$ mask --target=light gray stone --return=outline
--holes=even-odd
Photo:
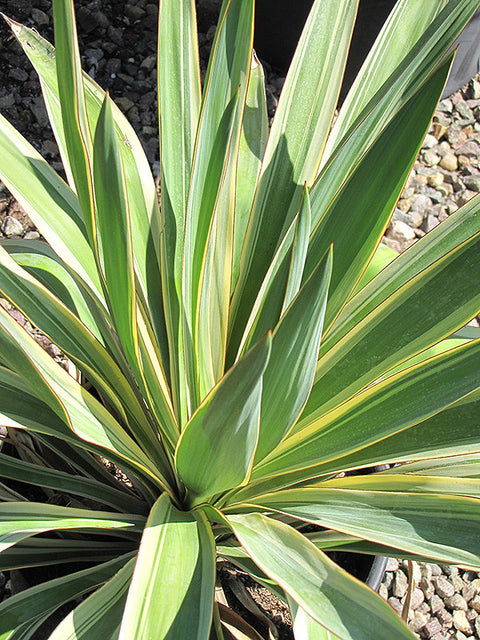
[[[443,628],[448,628],[448,629],[452,628],[453,624],[453,619],[452,614],[445,609],[444,608],[437,612],[436,617],[439,621],[441,624]]]
[[[428,621],[428,617],[423,614],[416,613],[414,617],[408,624],[409,629],[414,633],[418,633],[424,628]]]
[[[399,599],[395,597],[390,597],[389,596],[388,601],[389,604],[398,615],[401,615],[403,607],[403,606]]]
[[[425,598],[424,594],[422,590],[418,588],[415,588],[412,594],[411,603],[411,609],[415,611],[416,610],[420,607],[423,602],[424,602]]]
[[[401,599],[406,593],[408,586],[408,580],[406,576],[403,572],[399,570],[395,573],[393,584],[393,595],[397,598]]]
[[[404,222],[400,220],[393,220],[390,225],[388,235],[392,238],[402,243],[407,243],[411,242],[416,238],[415,234],[413,230],[409,225]]]
[[[480,149],[479,145],[473,140],[469,140],[456,149],[456,155],[459,156],[475,157],[478,156]]]
[[[7,237],[11,237],[22,236],[24,232],[24,229],[21,223],[15,218],[11,216],[6,216],[6,217],[2,225],[2,231]]]
[[[436,634],[442,631],[442,628],[439,622],[436,618],[433,618],[427,622],[423,629],[422,635],[423,635],[427,638],[431,639]]]
[[[474,626],[477,636],[480,637],[480,617],[476,617],[478,618],[475,620]]]
[[[437,165],[440,161],[441,157],[433,151],[427,149],[423,154],[423,160],[426,165],[430,167]]]
[[[428,208],[432,206],[433,202],[429,197],[423,194],[418,194],[413,201],[411,208],[412,211],[416,211],[422,213]]]
[[[422,147],[424,149],[430,149],[438,144],[438,140],[435,136],[431,134],[427,134],[423,142]]]
[[[468,607],[467,603],[464,597],[460,593],[455,593],[453,596],[445,598],[445,605],[448,609],[453,610],[460,610],[467,611]]]
[[[469,602],[469,606],[474,610],[479,613],[480,613],[480,596],[478,595],[477,595]]]
[[[430,607],[433,614],[435,614],[444,608],[444,604],[442,599],[436,594],[435,594],[431,597],[430,602]]]
[[[445,598],[453,596],[455,592],[452,584],[444,577],[444,576],[440,575],[433,579],[436,592],[440,598]]]

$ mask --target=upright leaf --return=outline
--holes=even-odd
[[[187,425],[179,441],[175,458],[177,470],[187,489],[190,504],[198,504],[220,492],[245,483],[250,475],[259,434],[260,404],[262,389],[262,377],[269,359],[271,344],[271,336],[267,334],[265,338],[255,345],[224,377],[205,399]]]
[[[232,290],[234,289],[238,276],[240,265],[240,257],[261,165],[265,150],[268,134],[268,119],[265,90],[265,80],[262,66],[253,51],[250,75],[243,117],[242,128],[238,154],[235,208],[234,243],[232,273]]]
[[[212,617],[215,580],[215,560],[214,541],[208,521],[199,513],[180,511],[173,506],[167,495],[162,495],[152,509],[144,530],[119,634],[119,640],[148,640],[153,637],[158,640],[174,640],[187,637],[197,640],[208,640]]]
[[[318,268],[297,295],[273,333],[271,355],[263,377],[263,386],[261,404],[260,432],[255,461],[258,462],[281,442],[297,419],[309,395],[313,382],[322,331],[332,265],[332,251],[330,250]]]
[[[96,253],[97,244],[94,220],[95,212],[91,168],[91,153],[92,141],[86,113],[84,91],[74,12],[73,0],[54,0],[53,4],[55,35],[58,86],[64,133],[67,149],[69,163],[91,247]]]
[[[106,96],[95,131],[93,154],[93,168],[95,199],[97,210],[96,218],[98,239],[102,249],[102,265],[107,294],[106,298],[121,342],[125,350],[131,366],[137,369],[139,360],[136,312],[135,280],[130,215],[126,193],[125,180],[120,152],[115,132],[110,98]]]
[[[443,8],[448,4],[448,0],[439,0],[434,3],[426,3],[421,0],[400,0],[396,4],[377,37],[353,83],[343,103],[328,140],[326,147],[326,153],[327,157],[346,132],[381,86],[396,70],[398,66],[416,45],[430,25]]]
[[[284,85],[268,140],[242,254],[240,270],[233,301],[229,362],[233,361],[258,290],[274,254],[298,210],[303,185],[311,186],[316,175],[336,105],[359,0],[316,0],[309,15]]]
[[[234,181],[236,160],[231,166],[230,151],[236,149],[240,138],[243,109],[247,89],[252,57],[254,0],[232,0],[223,4],[206,76],[188,200],[185,228],[182,289],[183,295],[183,334],[187,389],[189,401],[188,414],[192,414],[199,402],[196,391],[198,376],[202,375],[199,369],[197,349],[198,335],[199,285],[202,281],[210,234],[217,203],[222,201],[222,190],[224,183],[228,193]]]
[[[159,11],[158,76],[161,178],[161,196],[163,232],[160,237],[162,249],[162,276],[169,344],[172,389],[175,408],[178,416],[186,411],[185,383],[181,323],[182,296],[181,291],[183,252],[188,191],[191,177],[194,145],[200,111],[201,95],[197,31],[194,0],[179,3],[175,0],[161,0]]]

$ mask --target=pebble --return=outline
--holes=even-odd
[[[468,610],[468,606],[466,600],[459,593],[455,593],[452,597],[445,598],[445,605],[448,609],[453,610],[462,610],[466,612]]]
[[[436,593],[442,598],[447,598],[453,596],[455,592],[453,585],[442,575],[435,577],[434,582]]]
[[[452,614],[453,622],[454,627],[458,630],[468,635],[472,633],[472,627],[470,623],[466,617],[464,610],[454,610]]]
[[[23,226],[20,221],[12,216],[6,216],[3,222],[2,226],[2,230],[6,237],[15,237],[24,235],[24,230]]]
[[[463,181],[466,187],[471,190],[475,192],[480,192],[480,174],[478,175],[472,175],[468,176],[468,175],[463,177]]]

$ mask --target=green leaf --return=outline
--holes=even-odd
[[[13,259],[57,298],[92,332],[99,342],[105,345],[101,329],[91,309],[98,304],[104,313],[108,312],[100,301],[95,301],[85,287],[81,286],[78,280],[66,264],[60,260],[51,247],[46,242],[39,240],[26,240],[22,238],[9,238],[0,240],[0,245]]]
[[[161,286],[159,279],[148,277],[151,273],[160,270],[159,243],[151,241],[160,236],[160,215],[155,186],[148,161],[134,130],[116,105],[112,103],[113,118],[115,122],[115,131],[120,149],[125,177],[125,184],[129,202],[132,233],[132,240],[139,297],[150,302],[149,318],[153,325],[166,363],[168,359],[165,344],[165,335]],[[11,21],[12,30],[38,73],[49,117],[64,163],[70,184],[74,184],[68,165],[68,156],[59,101],[59,94],[56,69],[56,57],[54,48],[34,30]],[[106,93],[83,71],[82,78],[84,87],[86,112],[90,129],[95,129]],[[49,240],[49,235],[42,233]]]
[[[227,517],[235,534],[244,548],[260,568],[279,584],[291,598],[319,623],[344,640],[370,640],[373,628],[378,639],[390,640],[394,638],[413,640],[414,636],[390,607],[370,589],[341,569],[322,552],[293,528],[260,514],[246,514]]]
[[[309,193],[306,184],[304,187],[302,200],[295,227],[295,233],[293,241],[286,291],[281,313],[282,316],[301,287],[302,279],[309,242],[311,223],[311,209]]]
[[[309,395],[313,382],[322,331],[330,278],[332,269],[332,250],[330,250],[290,305],[273,334],[271,355],[263,377],[259,441],[254,462],[259,462],[281,442],[297,419]]]
[[[136,309],[135,280],[129,207],[126,195],[125,178],[118,144],[115,132],[111,102],[108,95],[104,101],[95,131],[93,154],[93,168],[97,231],[100,244],[107,295],[106,297],[118,335],[131,365],[136,369],[139,361]]]
[[[107,410],[90,394],[86,391],[60,366],[51,359],[46,353],[9,315],[4,309],[0,307],[0,351],[12,369],[16,371],[34,393],[50,407],[65,425],[63,431],[72,429],[74,434],[84,441],[103,448],[122,458],[135,467],[141,475],[147,474],[152,480],[164,478],[162,471],[157,469],[151,457],[147,456]],[[164,461],[164,473],[169,474],[168,462]],[[161,487],[164,480],[160,480]]]
[[[402,430],[396,430],[390,435],[361,449],[341,457],[334,461],[322,467],[322,471],[330,472],[339,469],[343,470],[391,462],[398,462],[414,460],[424,460],[448,455],[457,456],[468,454],[477,454],[480,435],[478,417],[478,412],[480,408],[480,390],[471,394],[449,406],[444,410],[417,424],[413,424],[410,428]]]
[[[299,423],[300,428],[347,399],[397,365],[443,339],[462,326],[478,313],[480,306],[480,295],[478,291],[475,265],[480,243],[480,232],[454,248],[411,279],[380,303],[342,338],[320,357],[311,396]],[[359,295],[368,289],[369,284]],[[373,289],[375,280],[371,284]]]
[[[275,453],[265,459],[253,472],[253,477],[272,476],[284,471],[304,470],[305,478],[319,475],[312,471],[322,467],[321,463],[336,459],[348,453],[352,453],[397,432],[417,424],[444,409],[457,400],[477,389],[480,373],[478,355],[480,348],[480,341],[473,341],[403,371],[372,386],[291,436],[281,444]]]
[[[76,509],[48,504],[31,502],[27,503],[6,503],[0,504],[0,549],[4,550],[22,540],[38,533],[55,530],[96,530],[113,533],[123,531],[135,533],[143,530],[145,520],[143,516],[131,514],[119,514],[83,509]]]
[[[185,227],[182,289],[183,301],[183,341],[188,397],[188,418],[195,411],[201,399],[196,392],[197,380],[203,378],[201,356],[198,352],[199,338],[198,333],[200,296],[199,285],[203,279],[210,234],[217,205],[231,209],[226,214],[229,220],[233,214],[234,194],[229,191],[234,186],[237,148],[240,140],[242,116],[251,64],[253,34],[254,0],[233,0],[223,3],[205,81],[199,126],[195,148]],[[232,240],[229,241],[229,251],[232,251]],[[211,386],[207,383],[202,390]]]
[[[102,585],[124,566],[132,554],[119,558],[112,560],[103,564],[76,572],[63,577],[48,581],[27,589],[9,598],[0,604],[0,637],[4,640],[27,640],[34,637],[33,635],[43,621],[63,604],[81,596]]]
[[[349,331],[359,324],[366,315],[381,305],[386,299],[419,274],[430,267],[438,260],[445,257],[453,249],[474,237],[480,230],[480,195],[473,198],[425,236],[420,239],[400,255],[349,301],[339,315],[332,327],[326,335],[320,351],[322,355],[342,338]]]
[[[116,490],[95,480],[74,475],[28,462],[0,453],[0,476],[29,484],[53,489],[57,492],[83,496],[112,507],[118,511],[125,511],[136,513],[145,514],[146,505],[119,488]]]
[[[27,213],[39,231],[65,263],[69,265],[100,299],[102,299],[101,287],[96,268],[94,256],[88,242],[84,223],[77,199],[65,183],[30,144],[0,115],[0,178]]]
[[[314,210],[319,204],[322,208],[322,217],[312,231],[305,266],[304,279],[310,274],[329,245],[333,243],[336,257],[333,269],[325,326],[329,327],[349,297],[375,251],[385,231],[392,213],[413,165],[443,89],[450,68],[451,58],[448,58],[422,86],[419,90],[396,114],[362,157],[348,173],[341,187],[327,204],[315,198],[315,187],[311,194],[312,219],[318,218],[318,213]]]
[[[125,426],[129,423],[140,443],[153,455],[163,458],[163,454],[156,434],[146,418],[144,412],[131,387],[118,367],[106,350],[70,311],[61,304],[47,289],[37,282],[16,264],[0,246],[0,289],[4,297],[9,299],[39,328],[51,338],[97,388],[116,411],[120,421]]]
[[[187,638],[198,640],[208,640],[212,616],[215,581],[215,558],[214,541],[208,521],[198,513],[181,512],[173,506],[167,495],[162,495],[153,507],[145,527],[119,635],[119,640],[148,640],[154,636],[157,640]],[[158,606],[152,606],[155,601]]]
[[[177,471],[185,484],[191,504],[198,504],[216,494],[246,483],[250,475],[258,439],[260,414],[260,402],[262,390],[262,377],[268,362],[271,346],[271,337],[268,333],[264,339],[259,342],[241,359],[228,372],[206,398],[188,423],[179,441],[175,459]]]
[[[298,211],[303,185],[310,186],[315,178],[336,105],[358,3],[354,0],[316,0],[306,23],[283,88],[268,140],[252,212],[242,253],[239,275],[232,304],[232,326],[230,334],[230,362],[234,358],[255,298],[277,248]]]
[[[262,66],[254,52],[252,56],[251,69],[243,117],[242,128],[238,154],[235,208],[234,241],[232,275],[232,290],[234,289],[238,276],[241,252],[245,236],[255,191],[268,136],[268,118],[266,101],[264,72]]]
[[[430,459],[403,464],[399,468],[395,467],[385,471],[385,474],[397,471],[401,473],[415,473],[416,475],[443,476],[466,478],[480,478],[480,453],[469,454],[447,457],[440,457],[437,459]]]
[[[74,12],[73,0],[54,0],[53,5],[56,63],[58,87],[64,134],[70,168],[74,181],[90,244],[95,254],[97,253],[97,241],[95,227],[95,210],[91,170],[91,154],[92,148],[91,133],[87,118],[80,58]]]
[[[50,636],[48,640],[89,640],[93,638],[102,638],[113,640],[118,637],[118,627],[122,617],[136,559],[132,558],[107,582],[79,605],[59,624]]]
[[[163,0],[160,4],[158,53],[158,72],[161,178],[161,196],[163,231],[160,237],[162,252],[161,264],[169,345],[173,400],[177,415],[186,414],[186,397],[181,324],[183,245],[185,230],[185,217],[192,167],[194,146],[200,111],[201,95],[197,30],[194,0],[179,3],[175,0]]]
[[[293,632],[296,640],[340,640],[338,637],[321,625],[313,618],[307,614],[305,610],[298,606],[292,598],[288,598],[289,607],[293,622]]]
[[[318,224],[327,208],[364,155],[388,124],[418,90],[428,76],[437,68],[448,49],[459,35],[478,6],[477,0],[451,0],[447,6],[438,17],[385,85],[366,107],[349,133],[337,147],[336,151],[328,157],[328,160],[311,191],[313,226]]]
[[[367,284],[376,276],[391,262],[399,255],[397,252],[386,245],[380,244],[377,248],[366,268],[356,286],[352,294],[354,296]]]
[[[383,490],[382,486],[388,487],[388,478],[379,477],[372,481],[368,490],[355,487],[355,483],[345,482],[345,488],[330,488],[328,483],[320,483],[317,487],[285,490],[266,495],[251,501],[263,510],[268,509],[347,534],[419,555],[429,557],[446,564],[454,564],[478,570],[480,563],[480,549],[477,535],[480,518],[477,498],[435,493],[436,488],[440,489],[445,481],[434,478],[420,478],[407,475],[396,484],[401,486],[401,490]],[[474,493],[478,493],[478,480],[472,480],[477,487]],[[423,493],[422,486],[427,489]]]
[[[232,121],[231,136],[228,153],[224,161],[225,166],[217,196],[208,237],[201,278],[195,349],[198,362],[198,378],[199,400],[203,400],[208,393],[221,378],[225,369],[225,356],[230,305],[230,292],[233,246],[236,166],[239,136],[239,120],[238,109],[229,117],[235,117],[237,122]]]
[[[107,562],[132,550],[132,543],[127,541],[118,542],[110,540],[106,546],[105,541],[83,540],[74,540],[62,539],[57,536],[53,538],[39,537],[28,538],[3,551],[0,555],[0,570],[4,571],[20,568],[55,565],[73,562],[84,563]]]
[[[355,79],[343,103],[328,140],[326,150],[328,154],[347,131],[372,98],[388,78],[396,72],[398,66],[416,45],[435,18],[448,3],[448,0],[440,0],[434,3],[426,3],[421,0],[401,0],[394,7],[377,38]]]

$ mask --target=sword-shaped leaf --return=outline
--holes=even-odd
[[[126,194],[125,178],[117,138],[115,134],[113,115],[110,98],[106,96],[96,127],[93,150],[93,170],[95,198],[97,213],[96,218],[98,239],[102,250],[102,268],[105,281],[106,297],[118,335],[132,368],[137,370],[139,361],[138,330],[136,319],[137,307],[136,302],[134,264],[132,249],[132,238],[129,207]]]
[[[28,462],[0,453],[0,476],[40,487],[50,488],[60,493],[79,495],[112,507],[118,511],[126,511],[144,514],[146,506],[140,501],[119,488],[115,489],[105,484],[92,479],[86,478]]]
[[[55,40],[56,45],[55,52],[58,87],[65,142],[67,150],[69,166],[72,174],[90,245],[94,253],[98,251],[95,227],[95,209],[91,171],[92,149],[91,133],[86,112],[84,91],[80,57],[78,46],[73,0],[54,0],[53,4]]]
[[[12,596],[0,604],[0,637],[5,640],[29,640],[48,616],[54,612],[63,604],[81,596],[96,588],[100,587],[127,563],[131,555],[124,556],[99,565],[39,584]],[[73,553],[70,560],[74,558]]]
[[[332,251],[331,249],[294,299],[272,335],[272,349],[268,365],[263,376],[263,386],[261,402],[260,433],[255,459],[257,463],[273,450],[284,438],[297,419],[309,395],[313,382],[322,331],[330,278],[332,269]]]
[[[156,191],[149,164],[141,144],[132,127],[116,105],[111,103],[115,124],[115,134],[118,140],[125,177],[125,185],[129,203],[132,233],[132,241],[138,289],[138,295],[149,301],[149,314],[162,350],[166,354],[164,339],[164,324],[161,285],[159,278],[150,278],[151,273],[159,270],[160,263],[158,242],[154,241],[160,236],[160,216]],[[70,183],[75,184],[69,170],[68,157],[60,107],[56,67],[56,54],[54,48],[35,31],[12,21],[8,21],[13,32],[38,73],[47,110]],[[82,77],[84,87],[86,112],[90,130],[94,132],[105,97],[105,93],[87,73],[83,72]],[[44,232],[45,237],[50,243],[50,235]]]
[[[66,184],[46,162],[38,152],[0,114],[0,178],[10,191],[23,207],[42,235],[46,238],[57,255],[77,273],[101,300],[102,291],[95,263],[94,255],[90,247],[78,200]]]
[[[423,35],[435,18],[447,4],[449,0],[439,0],[434,3],[426,3],[421,0],[400,0],[394,7],[378,36],[347,94],[331,132],[326,147],[326,152],[329,156],[335,145],[335,142],[339,142],[376,92],[395,71]]]
[[[260,169],[266,146],[268,134],[268,118],[266,100],[264,71],[254,51],[252,57],[251,70],[246,98],[238,156],[237,169],[233,258],[232,275],[232,290],[234,289],[238,276],[240,265],[240,258]]]
[[[333,269],[325,327],[329,327],[349,297],[375,251],[380,241],[415,160],[443,89],[450,67],[451,57],[422,85],[420,90],[404,105],[374,142],[351,172],[340,189],[326,206],[321,219],[312,232],[305,265],[304,279],[309,275],[330,244],[334,244],[336,260]],[[316,218],[314,194],[315,189],[311,191],[312,217]]]
[[[393,638],[413,640],[414,636],[390,607],[370,589],[340,568],[301,534],[291,527],[260,514],[227,516],[236,537],[258,566],[281,586],[288,595],[312,617],[343,640],[370,640],[373,628],[378,640],[389,640]]]
[[[480,293],[476,284],[477,280],[476,265],[480,248],[480,232],[451,250],[398,289],[376,307],[320,358],[311,395],[299,424],[299,428],[350,397],[397,365],[450,335],[477,314],[480,308]]]
[[[119,530],[135,534],[143,530],[145,518],[141,516],[72,508],[43,503],[28,502],[0,504],[0,550],[6,549],[20,541],[42,532],[64,530],[98,530],[106,532]]]
[[[57,536],[52,538],[42,537],[31,537],[14,545],[0,554],[0,570],[4,571],[19,568],[54,565],[58,564],[69,563],[75,558],[75,562],[84,563],[106,562],[116,558],[120,555],[130,552],[132,548],[132,542],[126,540],[118,542],[110,541],[107,547],[103,541],[95,541],[86,539],[74,540],[61,539]]]
[[[473,341],[401,372],[369,388],[285,440],[272,455],[259,464],[253,472],[253,478],[273,476],[290,471],[303,472],[305,479],[319,475],[314,472],[325,463],[356,451],[429,418],[478,388],[480,373],[479,359],[480,341]]]
[[[209,523],[200,512],[195,513],[177,510],[165,494],[158,499],[151,511],[144,530],[119,635],[119,640],[148,640],[153,637],[159,640],[190,638],[197,640],[208,640],[212,617],[215,580],[215,554],[214,541]]]
[[[144,452],[104,407],[103,405],[77,383],[65,370],[52,360],[42,348],[11,318],[7,312],[0,308],[0,351],[12,370],[16,371],[34,393],[81,439],[96,446],[103,447],[124,459],[138,469],[140,475],[147,474],[155,483],[155,477],[163,478],[170,473],[168,462],[159,449],[157,457],[163,471],[157,468],[151,457],[147,456]]]
[[[108,400],[117,413],[121,422],[130,426],[143,446],[151,452],[160,452],[158,438],[145,416],[143,409],[123,373],[100,342],[99,343],[82,323],[44,287],[25,271],[19,267],[4,249],[0,247],[0,290],[4,296],[12,300],[32,322],[54,341]]]
[[[198,361],[202,357],[197,352],[199,342],[198,331],[198,318],[200,299],[199,284],[203,279],[210,232],[218,202],[230,208],[234,204],[222,199],[234,184],[236,163],[235,152],[240,141],[241,123],[251,64],[253,34],[254,0],[232,0],[223,3],[205,82],[197,138],[195,148],[185,225],[182,290],[183,300],[183,330],[184,352],[189,405],[188,416],[197,408],[200,399],[196,390],[197,380],[203,376]],[[231,239],[229,249],[231,253],[233,243]]]
[[[271,346],[271,335],[266,336],[236,363],[204,400],[185,428],[179,441],[175,458],[177,470],[187,489],[189,499],[192,504],[198,504],[214,495],[245,483],[249,478],[258,441],[262,387],[262,377],[268,362]]]
[[[56,628],[50,636],[48,640],[68,640],[73,638],[77,640],[88,640],[94,638],[103,638],[113,640],[118,637],[118,630],[122,617],[136,559],[132,558],[108,581],[73,610]]]
[[[315,178],[326,139],[335,110],[358,4],[357,0],[316,0],[306,23],[283,88],[266,147],[253,208],[242,253],[239,276],[234,294],[230,338],[230,361],[234,358],[258,291],[273,256],[299,208],[303,185],[310,186]]]
[[[377,477],[370,484],[369,489],[355,488],[355,483],[345,483],[345,488],[332,488],[321,484],[314,488],[290,489],[260,497],[252,502],[264,509],[269,509],[354,536],[381,544],[402,549],[411,553],[432,558],[442,562],[468,567],[478,571],[480,564],[480,547],[477,534],[480,521],[477,498],[453,495],[435,494],[435,488],[440,488],[442,481],[426,478],[418,480],[413,476],[406,476],[401,482],[402,491],[384,490],[382,477]],[[422,481],[427,490],[422,492]],[[460,521],[463,527],[457,527]],[[430,483],[431,492],[427,489]],[[478,481],[473,481],[478,486]]]

